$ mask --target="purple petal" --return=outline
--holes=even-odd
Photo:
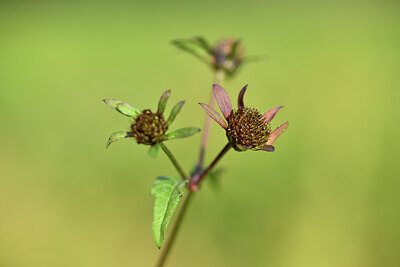
[[[231,102],[229,96],[225,90],[225,89],[220,86],[216,84],[214,84],[213,87],[213,92],[221,111],[226,119],[227,119],[230,114],[232,110]]]
[[[216,121],[219,125],[225,129],[227,128],[227,125],[225,121],[220,115],[220,114],[215,111],[212,107],[208,105],[203,103],[199,103],[199,104],[210,117]]]
[[[238,96],[238,108],[244,108],[244,102],[243,98],[246,91],[248,85],[245,85],[240,92]]]
[[[272,145],[275,141],[281,134],[282,133],[287,129],[289,123],[287,122],[285,122],[285,123],[278,127],[271,133],[267,142],[266,141],[266,145]]]
[[[268,145],[260,149],[257,149],[261,151],[273,152],[275,150],[274,146],[270,145]]]
[[[270,122],[275,116],[280,109],[284,107],[282,106],[278,106],[274,108],[269,110],[263,114],[263,117],[267,120],[265,121]]]

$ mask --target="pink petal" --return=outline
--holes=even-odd
[[[231,102],[229,96],[225,90],[225,89],[220,86],[216,84],[214,84],[213,87],[213,92],[221,111],[226,119],[227,119],[230,114],[232,110]]]
[[[265,121],[270,122],[275,116],[280,109],[284,107],[282,106],[278,106],[274,108],[269,110],[263,114],[263,117],[267,120]]]
[[[263,149],[259,149],[257,150],[262,151],[273,152],[275,150],[274,146],[270,145],[268,145],[262,148]]]
[[[245,93],[248,85],[245,85],[240,92],[238,96],[238,108],[244,108],[244,99],[243,101],[244,95]]]
[[[285,122],[285,123],[278,127],[271,133],[267,142],[266,141],[266,145],[272,145],[275,141],[280,135],[282,133],[287,129],[289,123],[287,122]]]
[[[219,125],[225,129],[227,128],[227,125],[225,121],[220,115],[220,114],[215,111],[212,107],[208,105],[203,103],[199,103],[199,104],[210,117],[216,121]]]

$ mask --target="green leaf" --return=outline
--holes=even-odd
[[[160,114],[162,114],[165,110],[167,102],[171,94],[171,90],[168,90],[164,92],[161,97],[159,101],[157,113]]]
[[[237,39],[234,43],[231,50],[230,54],[228,56],[229,59],[234,59],[238,50],[239,47],[241,43],[241,40],[239,39]]]
[[[135,119],[140,113],[140,110],[134,107],[127,103],[122,102],[122,103],[117,104],[116,109],[118,111],[122,114],[126,116],[131,117]]]
[[[194,46],[192,42],[185,40],[173,40],[172,43],[175,46],[180,49],[189,53],[208,65],[210,65],[211,62],[208,57],[209,57],[207,52],[206,54],[204,51],[199,51],[199,48]]]
[[[109,106],[124,115],[130,117],[135,118],[140,114],[140,110],[134,107],[127,103],[123,102],[119,100],[113,99],[104,99],[103,101]]]
[[[156,157],[158,154],[160,148],[160,144],[158,143],[155,144],[151,146],[150,147],[148,151],[148,154],[152,157]]]
[[[193,39],[190,40],[195,43],[205,51],[210,54],[214,53],[213,52],[213,48],[209,45],[208,41],[204,38],[199,36],[191,38]]]
[[[108,140],[106,146],[107,149],[109,147],[111,143],[118,141],[125,138],[131,137],[129,132],[124,131],[120,131],[112,134],[111,135]]]
[[[181,138],[188,137],[197,133],[200,132],[200,129],[195,127],[190,127],[186,128],[182,128],[173,132],[166,134],[164,138],[165,140],[169,140],[177,138]]]
[[[167,126],[170,126],[171,124],[174,120],[178,113],[179,113],[185,102],[186,101],[181,101],[177,103],[173,108],[167,121],[166,122]]]
[[[152,227],[154,240],[158,248],[161,248],[163,242],[166,229],[175,210],[179,202],[181,195],[181,191],[183,191],[184,185],[181,179],[174,177],[158,177],[155,182],[151,190],[151,194],[154,195],[154,210]]]
[[[109,106],[114,109],[116,109],[117,105],[117,104],[122,103],[122,101],[114,99],[104,99],[103,101]]]

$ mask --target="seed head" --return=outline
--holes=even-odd
[[[236,111],[232,110],[231,114],[227,117],[228,126],[226,130],[226,134],[232,146],[235,150],[242,151],[245,149],[255,149],[263,147],[266,143],[271,132],[269,124],[263,116],[256,109],[252,108],[244,107],[245,108],[240,108]]]
[[[152,113],[150,109],[145,109],[138,115],[134,122],[131,126],[131,135],[135,138],[137,143],[139,144],[152,145],[162,140],[168,128],[167,124],[165,122],[162,114]]]
[[[272,145],[281,134],[285,131],[288,126],[288,122],[286,122],[271,132],[270,123],[277,113],[283,106],[278,106],[269,110],[263,114],[259,113],[257,109],[246,107],[244,104],[244,95],[247,89],[247,85],[243,87],[238,96],[238,110],[233,110],[229,96],[225,89],[214,83],[213,88],[214,95],[217,102],[223,115],[223,117],[210,106],[203,103],[199,103],[206,113],[213,119],[226,131],[226,135],[231,146],[237,151],[258,150],[271,152],[276,149]]]

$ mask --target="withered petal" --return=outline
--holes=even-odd
[[[267,142],[266,141],[266,145],[272,145],[276,140],[287,128],[289,123],[287,122],[285,122],[285,123],[278,127],[271,133]]]
[[[264,147],[256,150],[261,151],[273,152],[275,149],[275,147],[271,145],[268,145]]]
[[[227,128],[227,124],[223,118],[222,118],[220,114],[215,111],[212,107],[208,105],[203,103],[199,103],[199,104],[204,110],[208,115],[209,116],[214,120],[222,127],[225,129]]]
[[[224,88],[217,84],[214,84],[213,87],[213,92],[221,111],[226,119],[230,114],[232,110],[232,107],[231,102],[229,96]]]
[[[244,108],[244,99],[243,101],[244,95],[245,93],[248,85],[245,85],[240,92],[238,96],[238,108]]]
[[[270,122],[275,116],[280,109],[284,107],[282,106],[278,106],[276,107],[271,109],[264,113],[263,116],[266,120],[268,122]]]

